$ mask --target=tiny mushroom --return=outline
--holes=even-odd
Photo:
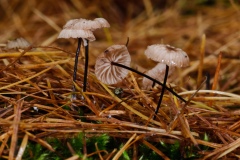
[[[7,45],[6,46],[7,49],[24,49],[30,46],[31,44],[25,39],[21,37],[19,38],[18,38],[14,40],[8,41]]]
[[[171,67],[187,67],[189,64],[189,58],[187,54],[182,49],[173,47],[173,46],[161,44],[157,44],[149,46],[148,46],[146,50],[145,51],[145,55],[149,58],[157,62],[166,64],[167,65]]]
[[[164,78],[166,70],[166,65],[162,63],[158,63],[155,67],[147,71],[145,74],[161,82],[162,80],[163,82]],[[143,77],[142,83],[143,89],[144,89],[148,90],[152,88],[153,82],[149,79],[145,77]],[[169,70],[168,77],[175,71],[175,67],[169,67]],[[169,81],[169,78],[168,79]]]
[[[155,115],[157,114],[160,107],[166,85],[167,77],[168,77],[169,67],[187,67],[189,64],[189,58],[187,54],[181,49],[173,47],[173,46],[161,44],[156,44],[154,45],[148,46],[146,50],[145,51],[145,55],[149,58],[160,63],[162,63],[166,65],[165,73],[162,90],[158,104],[158,105],[155,111]],[[155,119],[155,116],[154,117]]]
[[[88,41],[93,41],[95,40],[95,36],[93,35],[93,31],[100,28],[106,27],[110,27],[109,23],[103,18],[97,18],[93,20],[88,20],[80,18],[81,19],[76,19],[70,20],[64,25],[63,29],[60,33],[58,37],[59,38],[77,38],[78,40],[78,46],[76,51],[74,68],[73,79],[74,83],[76,80],[77,66],[78,62],[78,58],[81,46],[81,40],[83,40],[83,44],[85,48],[85,68],[84,73],[83,92],[87,91],[86,90],[87,79],[88,69],[88,45],[89,47]],[[73,86],[73,93],[76,90],[74,84]],[[76,98],[76,96],[74,93],[73,98]]]
[[[107,21],[106,19],[102,18],[96,18],[93,20],[96,24],[96,25],[94,29],[95,30],[96,29],[105,28],[109,28],[110,26],[110,25]]]
[[[113,45],[108,48],[101,54],[98,56],[96,61],[95,68],[95,74],[98,79],[102,82],[106,84],[115,84],[123,80],[127,75],[129,71],[126,69],[111,64],[114,62],[128,67],[130,66],[131,58],[126,46],[124,45]]]

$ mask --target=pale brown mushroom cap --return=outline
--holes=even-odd
[[[58,38],[67,38],[65,39],[72,38],[82,38],[86,39],[90,41],[94,41],[96,40],[95,36],[94,36],[92,31],[88,30],[74,29],[70,28],[66,28],[62,30],[59,34]]]
[[[101,28],[101,24],[99,22],[91,21],[93,20],[88,20],[80,18],[81,19],[74,20],[72,24],[71,24],[74,29],[78,29],[87,30],[93,31],[99,28]]]
[[[70,20],[65,24],[63,28],[67,28],[72,27],[70,28],[76,29],[89,30],[93,31],[97,29],[103,28],[110,27],[110,25],[107,21],[106,19],[102,18],[96,18],[93,20],[89,20],[81,18],[80,19],[76,19]]]
[[[110,25],[106,19],[102,18],[95,18],[94,21],[99,23],[101,27],[99,28],[109,28],[110,26]],[[98,29],[97,27],[96,29]]]
[[[166,69],[166,64],[162,63],[158,63],[155,67],[150,70],[148,70],[145,74],[161,82],[164,80],[165,73]],[[148,89],[152,88],[153,81],[148,79],[149,78],[144,77],[142,81],[142,83],[143,89],[149,90]],[[172,66],[170,68],[169,66],[168,76],[169,78],[173,72],[174,72],[176,68]],[[170,80],[173,80],[168,78],[168,82],[172,81]]]
[[[145,55],[149,58],[155,61],[166,64],[169,66],[180,67],[187,67],[189,64],[189,58],[187,54],[182,49],[173,47],[169,45],[157,44],[149,46],[148,46],[146,50],[145,51]]]
[[[128,70],[111,64],[111,62],[115,62],[129,67],[130,66],[131,58],[127,48],[125,45],[113,45],[108,48],[102,53],[98,56],[96,61],[95,68],[95,74],[98,79],[102,82],[106,84],[115,84],[123,80],[127,75],[129,71]]]
[[[24,49],[30,46],[31,44],[26,40],[23,38],[21,37],[14,40],[10,41],[9,40],[6,46],[7,49]]]
[[[110,27],[109,23],[103,18],[97,18],[93,20],[88,20],[80,18],[81,19],[74,19],[70,20],[63,26],[63,30],[60,33],[58,37],[59,38],[84,38],[89,40],[90,41],[94,41],[95,39],[95,38],[92,32],[97,29],[99,29],[105,27]]]
[[[67,22],[63,27],[63,29],[68,28],[73,28],[75,24],[80,20],[78,19],[74,19],[67,21]]]

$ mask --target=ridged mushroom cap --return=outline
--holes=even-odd
[[[109,23],[103,18],[97,18],[93,20],[88,20],[80,18],[81,19],[75,19],[69,20],[63,27],[63,29],[60,33],[58,37],[59,38],[82,38],[87,39],[90,41],[94,41],[95,39],[95,38],[92,32],[97,29],[99,29],[105,27],[110,27]]]
[[[6,48],[9,49],[24,49],[30,46],[31,44],[26,40],[24,38],[20,37],[21,38],[18,38],[14,40],[8,41]]]
[[[102,18],[96,18],[95,17],[94,22],[96,22],[100,24],[100,28],[109,28],[110,26],[110,25],[106,19]],[[100,29],[98,28],[97,28],[95,29]]]
[[[69,28],[69,29],[66,28],[62,30],[59,35],[58,38],[67,38],[65,39],[72,38],[82,38],[86,39],[90,41],[94,41],[96,40],[95,36],[94,36],[92,31],[88,30],[74,29]]]
[[[128,70],[111,64],[111,62],[115,62],[129,67],[130,66],[131,58],[127,48],[125,45],[113,45],[108,48],[102,53],[98,56],[96,61],[95,68],[95,74],[98,79],[102,82],[106,84],[115,84],[123,80],[127,75],[129,71]]]
[[[163,63],[169,66],[180,67],[187,67],[189,64],[189,58],[187,54],[181,49],[173,47],[169,45],[160,44],[156,44],[154,45],[148,46],[146,50],[145,51],[145,55],[149,58],[153,60],[158,62]]]
[[[166,64],[160,63],[158,63],[155,67],[150,70],[149,70],[144,74],[146,74],[151,77],[161,82],[162,80],[163,82],[165,74],[166,68]],[[153,81],[148,79],[149,78],[143,77],[142,83],[143,89],[149,90],[148,89],[152,88]],[[171,74],[175,71],[176,67],[169,67],[168,76],[168,77],[172,75]]]
[[[89,30],[93,31],[97,29],[103,28],[110,27],[110,25],[107,21],[106,19],[102,18],[96,18],[93,20],[89,20],[81,18],[79,19],[74,19],[70,20],[65,24],[63,28],[65,29],[66,28],[80,29],[85,30]]]

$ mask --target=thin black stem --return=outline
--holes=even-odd
[[[86,42],[87,43],[85,47],[85,66],[84,75],[83,88],[83,92],[86,92],[87,83],[88,69],[88,63],[89,55],[88,57],[89,46],[89,42],[87,39]]]
[[[209,90],[211,89],[210,84],[210,77],[211,79],[210,74],[208,71],[206,74],[206,89]]]
[[[154,88],[155,84],[155,82],[152,83],[152,88]]]
[[[78,44],[75,57],[75,61],[73,75],[73,81],[76,82],[77,69],[78,65],[78,59],[81,47],[81,40],[83,39],[79,38],[78,39]],[[73,85],[73,92],[77,91],[76,90],[75,85]],[[74,98],[76,98],[76,94],[75,93],[71,96]]]
[[[158,103],[157,107],[155,111],[155,115],[154,115],[153,119],[155,119],[159,109],[160,109],[160,106],[163,98],[165,87],[166,89],[166,84],[168,75],[169,67],[167,64],[166,67],[164,79],[161,93]]]
[[[116,66],[121,67],[136,73],[147,78],[160,85],[163,86],[163,84],[155,79],[143,73],[131,68],[121,64],[119,64],[115,62],[111,62],[111,64]],[[180,99],[184,102],[186,103],[187,101],[184,99],[171,89],[168,87],[166,86],[164,87],[174,95]]]

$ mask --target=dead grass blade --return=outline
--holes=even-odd
[[[126,149],[130,147],[130,143],[136,138],[137,134],[133,134],[132,136],[125,144],[117,153],[113,158],[112,160],[118,160],[119,158]]]
[[[97,143],[95,143],[96,152],[97,152],[100,160],[104,160],[98,147]],[[106,151],[105,151],[106,153],[108,152]]]
[[[143,144],[144,144],[158,154],[165,160],[170,160],[167,156],[154,146],[150,143],[144,140],[142,140]]]
[[[86,101],[89,107],[89,109],[91,109],[95,114],[96,115],[98,116],[100,112],[100,111],[97,107],[96,109],[96,105],[93,104],[91,100],[90,100],[88,96],[87,97],[83,91],[82,94]]]
[[[11,58],[18,57],[33,56],[40,56],[44,54],[44,53],[50,56],[54,55],[57,56],[64,56],[67,54],[65,52],[61,51],[56,51],[58,50],[52,51],[30,51],[30,48],[24,55],[23,52],[11,52],[1,53],[0,56],[1,60],[3,58]]]
[[[9,160],[11,160],[15,159],[15,152],[17,144],[18,139],[19,127],[21,116],[21,112],[22,106],[24,102],[23,100],[22,100],[17,103],[17,104],[14,108],[14,115],[15,113],[13,124],[11,128],[13,130],[12,135],[10,147],[9,154]]]
[[[24,132],[28,135],[29,139],[38,143],[45,147],[49,150],[53,152],[55,152],[54,148],[48,143],[44,140],[39,138],[27,131]]]
[[[202,81],[202,77],[203,67],[204,63],[203,65],[205,54],[205,49],[206,39],[206,35],[204,34],[203,33],[202,38],[200,50],[200,55],[199,62],[198,71],[197,84],[197,88],[201,85]]]
[[[108,160],[114,155],[117,150],[118,149],[113,149],[113,151],[109,154],[108,155],[106,159],[107,160]]]
[[[21,160],[23,155],[28,142],[28,136],[26,133],[25,135],[20,146],[18,153],[15,160]]]
[[[0,74],[2,72],[14,64],[25,54],[26,54],[26,52],[30,51],[32,48],[32,46],[29,47],[25,50],[22,52],[21,53],[17,58],[6,66],[0,70]]]
[[[200,145],[209,146],[207,147],[216,148],[220,148],[224,145],[215,143],[204,141],[205,140],[196,139],[197,143]]]
[[[73,155],[73,156],[66,159],[67,160],[79,160],[80,157],[77,155]],[[83,158],[83,160],[85,159],[87,158]]]
[[[2,157],[3,152],[5,148],[9,148],[9,145],[8,147],[7,143],[12,133],[12,130],[11,130],[6,133],[2,135],[1,136],[1,143],[2,141],[0,148],[0,157]]]
[[[219,75],[221,66],[222,54],[224,53],[220,52],[218,56],[218,61],[217,66],[214,77],[212,88],[212,90],[216,90],[216,88],[218,83]]]
[[[219,154],[221,155],[217,155],[215,158],[219,159],[220,158],[223,156],[225,156],[227,154],[240,146],[240,138],[239,138],[233,142],[223,146],[220,148],[215,149],[214,151],[203,158],[204,159],[210,158],[211,157],[217,154]]]
[[[19,84],[29,80],[38,76],[48,71],[54,67],[55,66],[52,66],[40,72],[35,74],[35,75],[29,77],[22,80],[8,85],[1,87],[0,86],[0,90],[6,89]]]

